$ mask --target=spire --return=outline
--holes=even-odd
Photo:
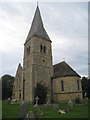
[[[29,32],[27,37],[26,42],[33,36],[35,35],[45,39],[47,40],[51,40],[50,39],[44,28],[42,20],[39,9],[38,4],[37,5],[37,6],[34,17],[32,22],[30,31]]]

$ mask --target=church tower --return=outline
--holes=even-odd
[[[26,40],[24,46],[24,51],[23,68],[23,98],[24,100],[33,102],[34,100],[34,88],[36,87],[37,83],[41,82],[47,86],[48,88],[48,94],[51,95],[51,79],[53,72],[52,57],[52,53],[51,42],[52,42],[49,37],[44,27],[41,16],[38,5],[37,6],[34,17],[32,22],[30,31],[29,32]]]

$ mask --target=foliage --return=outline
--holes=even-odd
[[[1,79],[2,81],[2,99],[7,99],[9,96],[11,98],[13,90],[13,86],[14,80],[15,78],[12,76],[8,75],[4,75],[4,77],[3,75]]]
[[[39,104],[43,104],[46,103],[47,93],[48,91],[46,85],[45,85],[40,82],[41,83],[37,83],[37,85],[35,89],[35,97],[38,96],[39,98]],[[35,103],[35,102],[34,101],[34,103]]]
[[[80,104],[81,102],[79,97],[78,96],[75,100],[75,104],[76,103]]]
[[[82,88],[83,96],[84,98],[84,94],[87,93],[88,93],[88,78],[84,77],[82,77]]]

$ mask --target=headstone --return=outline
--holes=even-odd
[[[28,103],[27,102],[23,102],[20,104],[19,113],[19,118],[25,118],[27,114],[28,110]]]
[[[43,111],[40,115],[40,116],[44,116],[44,112]]]
[[[50,94],[48,94],[47,97],[47,104],[50,104]]]
[[[70,99],[68,102],[68,109],[69,111],[72,110],[73,106],[73,103]]]
[[[88,100],[87,93],[84,94],[85,102],[86,103],[88,103]]]
[[[34,112],[30,111],[29,110],[28,114],[27,114],[25,119],[23,120],[33,120],[31,119],[35,120],[33,119],[36,118]]]
[[[44,110],[48,110],[49,108],[49,104],[45,104],[44,106]]]
[[[85,99],[87,97],[87,93],[85,93],[84,95]]]
[[[9,97],[8,99],[8,104],[10,104],[11,103],[11,99]]]
[[[16,98],[15,100],[14,98],[11,102],[11,104],[16,104],[17,102]]]
[[[45,106],[44,108],[44,105],[40,105],[39,108],[40,110],[44,110]]]
[[[59,109],[58,112],[60,114],[64,114],[67,113],[63,110]]]
[[[36,105],[35,103],[34,108],[38,106],[38,102],[39,98],[38,95],[35,99],[36,101]]]
[[[59,104],[53,104],[53,108],[56,110],[60,109],[59,108]]]

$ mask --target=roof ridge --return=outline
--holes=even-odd
[[[67,63],[64,61],[57,63],[52,66],[54,66],[60,64],[64,62]]]
[[[69,65],[64,61],[61,62],[53,66],[54,70],[54,77],[61,76],[79,76],[80,78],[80,75]]]

